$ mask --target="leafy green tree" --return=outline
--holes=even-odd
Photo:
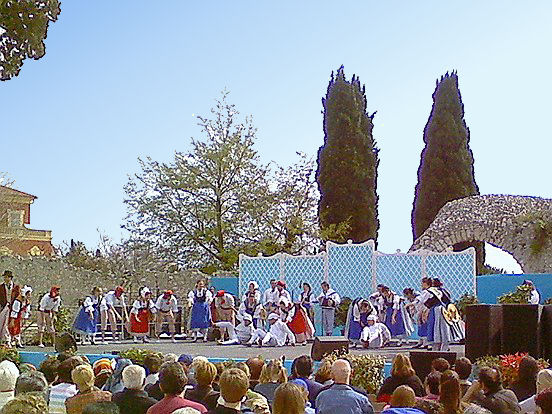
[[[365,86],[361,86],[359,79],[353,75],[351,82],[346,79],[342,65],[336,75],[332,74],[327,91],[326,97],[322,99],[324,110],[324,145],[318,150],[318,169],[316,175],[320,196],[318,211],[321,235],[326,239],[337,241],[343,241],[350,239],[357,243],[372,239],[377,242],[379,224],[377,208],[378,204],[377,188],[377,170],[379,162],[378,149],[372,134],[374,114],[370,115],[366,112]]]
[[[56,21],[61,10],[59,0],[0,0],[0,80],[5,81],[17,76],[25,59],[30,58],[37,60],[43,57],[46,51],[44,41],[46,39],[49,23]]]
[[[469,146],[470,133],[464,118],[464,109],[458,84],[458,76],[456,72],[448,73],[437,82],[433,97],[433,106],[427,123],[424,129],[423,137],[425,145],[421,155],[421,161],[418,171],[418,180],[415,190],[415,195],[412,214],[412,227],[414,240],[421,236],[433,221],[439,211],[447,202],[468,196],[480,194],[474,175],[474,161],[473,154]],[[474,245],[477,250],[477,261],[479,270],[484,262],[484,243],[468,241],[455,245],[454,250],[458,251]]]

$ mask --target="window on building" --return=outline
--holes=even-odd
[[[8,210],[8,227],[23,227],[24,215],[24,211],[22,210]]]

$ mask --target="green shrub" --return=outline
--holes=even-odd
[[[149,350],[137,348],[130,348],[119,353],[119,358],[125,358],[131,360],[134,364],[143,365],[145,360],[146,356],[155,354],[163,358],[163,354]]]
[[[458,300],[455,304],[462,319],[465,320],[466,314],[466,310],[467,306],[471,305],[478,304],[480,303],[477,297],[477,296],[466,293],[465,292]]]
[[[528,304],[530,299],[532,290],[532,286],[526,285],[517,286],[515,291],[501,295],[498,299],[498,304]]]
[[[346,323],[349,308],[352,301],[351,299],[347,297],[343,297],[341,302],[339,306],[336,308],[335,317],[335,325],[338,326],[344,326]]]
[[[14,363],[18,366],[21,364],[21,358],[18,351],[14,348],[10,348],[4,345],[0,345],[0,361],[8,360]]]
[[[382,356],[371,354],[344,354],[334,353],[327,356],[326,359],[332,362],[338,359],[345,359],[349,362],[353,371],[350,384],[362,388],[368,392],[376,394],[383,383],[384,379],[383,371],[385,362],[385,358]]]

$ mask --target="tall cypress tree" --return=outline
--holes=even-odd
[[[475,181],[474,172],[474,161],[473,154],[469,146],[470,133],[464,118],[464,107],[458,85],[458,76],[456,72],[448,73],[437,82],[433,97],[433,106],[427,123],[424,129],[424,140],[425,146],[421,155],[421,161],[418,171],[418,182],[415,189],[415,195],[412,214],[412,227],[414,240],[418,238],[432,223],[440,209],[449,201],[480,193]],[[454,246],[455,251],[462,250],[470,246],[476,247],[478,272],[484,262],[484,245],[480,242],[467,241]]]
[[[357,243],[372,239],[377,242],[379,223],[377,211],[378,197],[376,192],[377,182],[377,169],[379,162],[378,149],[372,135],[374,114],[370,115],[366,112],[366,104],[365,87],[361,85],[358,77],[353,76],[350,82],[346,80],[342,65],[335,76],[333,72],[327,90],[326,97],[322,99],[324,110],[324,145],[318,150],[318,167],[316,175],[320,196],[318,211],[321,231],[323,238],[336,241],[344,241],[350,239]]]

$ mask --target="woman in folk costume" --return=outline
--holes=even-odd
[[[345,328],[346,337],[352,342],[355,348],[360,342],[361,334],[363,329],[367,324],[368,316],[377,313],[368,300],[361,298],[356,298],[351,304],[349,308]]]
[[[307,340],[313,339],[314,331],[314,327],[304,307],[299,303],[294,304],[290,302],[285,298],[281,298],[281,309],[283,304],[285,309],[282,309],[281,314],[286,314],[285,320],[282,316],[282,320],[287,323],[288,327],[294,333],[297,344],[307,345]]]
[[[241,320],[243,319],[243,315],[248,314],[251,316],[254,329],[258,327],[260,322],[262,324],[261,320],[266,318],[266,313],[263,308],[262,304],[257,301],[256,296],[254,292],[246,292],[246,298],[241,304],[238,310],[238,319]]]
[[[385,324],[378,321],[378,317],[374,314],[372,314],[367,316],[366,321],[366,325],[363,329],[361,336],[361,342],[364,348],[380,348],[386,345],[391,339],[391,333]]]
[[[427,347],[427,337],[428,325],[429,309],[424,304],[431,296],[428,290],[432,284],[432,279],[430,278],[424,277],[421,282],[421,292],[417,295],[412,303],[415,310],[415,315],[414,319],[418,327],[419,342],[414,348]]]
[[[258,283],[255,281],[250,281],[248,284],[248,290],[243,294],[242,298],[242,302],[244,302],[247,298],[250,293],[254,293],[256,301],[259,303],[261,302],[261,293],[259,289]]]
[[[369,297],[369,301],[374,308],[378,316],[380,322],[385,322],[385,314],[384,297],[383,292],[386,286],[382,284],[378,284],[376,292],[372,293]]]
[[[312,323],[314,320],[314,307],[313,303],[317,300],[312,292],[312,289],[309,283],[305,282],[302,285],[303,290],[300,295],[300,303],[305,309]]]
[[[188,293],[188,301],[192,308],[191,313],[190,328],[194,335],[194,342],[198,340],[198,332],[202,334],[205,342],[207,341],[207,331],[210,325],[211,320],[210,313],[210,308],[209,306],[213,298],[211,292],[206,289],[204,280],[198,280],[196,283],[196,288]]]
[[[152,297],[152,293],[148,287],[142,287],[139,292],[140,297],[134,302],[130,313],[130,328],[129,332],[134,338],[134,342],[138,342],[139,337],[143,338],[143,342],[149,342],[147,335],[149,334],[150,328],[149,323],[156,311],[155,305],[151,299]]]
[[[392,337],[398,339],[398,346],[402,346],[402,341],[411,335],[413,331],[412,321],[404,305],[404,298],[393,292],[387,287],[383,289],[385,312],[385,324],[391,332]]]
[[[444,288],[442,282],[437,278],[432,279],[432,287],[427,289],[431,297],[424,304],[429,310],[427,337],[428,342],[431,343],[434,351],[448,351],[450,342],[455,341],[459,341],[463,339],[465,335],[464,327],[460,318],[447,321],[444,313],[448,312],[449,304],[455,309],[454,305],[452,305],[450,292]]]
[[[91,345],[95,345],[95,335],[98,330],[98,323],[100,322],[99,313],[99,303],[100,303],[103,291],[100,287],[94,287],[91,295],[86,297],[80,308],[79,312],[73,324],[73,331],[81,335],[83,335],[82,344],[89,338]]]
[[[19,348],[23,348],[21,341],[21,330],[24,319],[29,319],[30,315],[32,288],[26,285],[21,289],[19,285],[15,285],[13,291],[14,299],[11,304],[11,309],[8,321],[8,331],[12,340],[8,344],[9,346],[13,345],[13,341],[15,341],[15,345]]]

